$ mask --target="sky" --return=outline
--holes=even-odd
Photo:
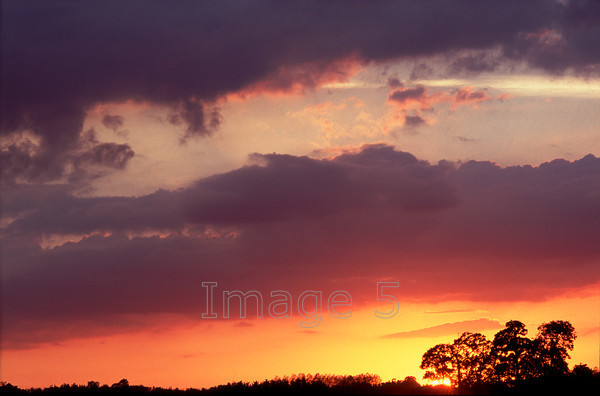
[[[258,1],[63,1],[37,2],[8,0],[1,2],[1,260],[2,287],[0,379],[25,388],[95,380],[110,384],[124,378],[144,386],[205,387],[233,381],[253,381],[300,373],[379,374],[384,381],[425,374],[419,367],[422,354],[435,344],[450,342],[464,331],[481,332],[490,338],[510,320],[524,321],[532,338],[542,323],[568,319],[578,332],[570,364],[600,365],[600,7],[599,1],[358,1],[306,2]],[[235,292],[248,293],[245,314]]]

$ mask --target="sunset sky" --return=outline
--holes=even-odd
[[[257,381],[296,373],[379,374],[384,381],[413,375],[422,382],[421,356],[432,345],[450,342],[464,331],[483,332],[489,339],[511,319],[523,321],[533,338],[540,323],[568,319],[578,332],[570,363],[599,367],[600,349],[600,2],[584,1],[53,1],[43,2],[2,0],[1,65],[1,243],[2,287],[0,380],[24,387],[95,381],[111,384],[127,377],[130,383],[169,387],[205,387],[233,381]],[[238,290],[263,295],[262,305],[249,298],[246,318],[241,318],[238,300],[232,298],[229,319],[224,313],[223,292]],[[274,318],[283,306],[271,311],[284,290],[293,300],[288,317]],[[388,300],[378,300],[378,282],[398,286],[383,288]],[[213,294],[212,307],[207,311],[209,289]]]

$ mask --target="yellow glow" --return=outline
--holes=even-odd
[[[434,80],[424,80],[416,81],[413,83],[434,87],[457,87],[469,85],[480,87],[487,87],[511,94],[523,96],[562,97],[585,98],[600,98],[600,80],[596,79],[585,80],[568,77],[558,77],[554,78],[538,76],[507,76],[502,75],[498,76],[482,77],[469,80],[452,79]]]
[[[435,386],[440,385],[451,386],[451,382],[450,379],[446,378],[442,379],[444,380],[431,380],[426,383],[429,385]]]
[[[347,82],[339,82],[329,83],[322,86],[322,88],[327,89],[345,89],[364,88],[368,88],[372,89],[381,87],[381,85],[379,84],[368,83],[363,81],[349,81]]]

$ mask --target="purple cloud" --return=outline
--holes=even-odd
[[[123,126],[124,122],[124,118],[122,116],[116,115],[105,115],[102,120],[102,122],[105,127],[115,131],[119,128]]]
[[[386,145],[374,145],[326,161],[287,155],[257,156],[262,163],[206,178],[189,187],[173,191],[162,190],[138,198],[112,197],[83,198],[72,195],[72,187],[61,185],[18,185],[6,191],[2,214],[13,221],[3,229],[3,313],[5,317],[5,340],[41,340],[44,329],[58,337],[56,327],[74,321],[101,323],[103,318],[134,314],[182,314],[197,318],[203,311],[204,292],[201,281],[219,281],[219,288],[264,291],[287,290],[297,295],[305,289],[332,291],[342,287],[352,293],[355,305],[372,302],[377,279],[395,279],[402,283],[397,297],[433,301],[449,295],[456,299],[501,301],[538,300],[600,281],[597,268],[600,207],[598,201],[600,159],[590,155],[576,161],[556,160],[536,167],[522,166],[503,168],[489,162],[447,163],[430,164]],[[44,250],[38,242],[55,234],[72,240]]]
[[[456,70],[481,71],[505,61],[520,61],[553,73],[573,71],[582,74],[597,74],[600,61],[597,49],[600,39],[600,6],[594,2],[577,1],[561,2],[541,1],[515,2],[446,2],[439,4],[424,2],[376,2],[326,5],[319,2],[287,2],[267,1],[223,3],[215,2],[183,2],[175,6],[159,1],[142,2],[98,1],[81,3],[57,2],[46,4],[6,1],[3,5],[3,81],[1,133],[6,136],[28,130],[41,139],[35,153],[20,143],[8,144],[2,152],[4,177],[11,179],[17,172],[24,178],[41,181],[61,179],[71,163],[62,154],[76,152],[82,144],[82,128],[86,113],[94,104],[129,100],[144,101],[169,107],[174,111],[172,121],[184,122],[188,127],[183,138],[214,133],[222,120],[214,103],[221,96],[257,86],[272,90],[287,90],[299,85],[311,88],[329,78],[347,78],[350,72],[340,65],[349,59],[361,63],[442,54],[456,54]],[[501,48],[499,59],[466,57],[461,51],[487,51]]]
[[[425,86],[418,86],[414,88],[401,88],[394,91],[389,95],[389,99],[396,102],[401,103],[411,100],[417,101],[423,98],[425,94]]]
[[[407,115],[406,117],[405,115],[405,120],[404,127],[407,128],[415,128],[427,124],[425,120],[426,119],[424,119],[418,115],[412,115],[414,116]]]

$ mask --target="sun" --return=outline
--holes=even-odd
[[[440,385],[451,386],[451,382],[449,378],[443,378],[445,379],[434,380],[430,380],[429,379],[428,384],[434,386]]]

